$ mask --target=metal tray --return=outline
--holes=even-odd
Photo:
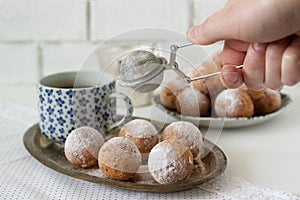
[[[219,147],[207,140],[204,140],[204,152],[206,151],[205,156],[201,158],[201,164],[194,167],[193,174],[187,180],[174,184],[159,184],[152,178],[150,173],[146,170],[148,165],[142,165],[141,168],[143,169],[141,173],[137,173],[133,179],[128,181],[123,181],[113,180],[106,177],[97,166],[87,169],[80,168],[73,165],[67,160],[64,154],[64,144],[51,141],[47,139],[42,135],[38,124],[36,124],[27,130],[23,138],[23,141],[26,148],[31,155],[44,165],[54,170],[72,177],[83,180],[113,187],[127,189],[136,191],[159,192],[171,192],[184,190],[198,186],[215,178],[221,174],[226,168],[227,164],[227,160],[225,155]],[[108,137],[113,137],[119,132],[119,128],[115,128]],[[161,124],[160,122],[156,122],[150,121],[157,127],[162,128],[166,126]]]
[[[228,117],[198,117],[183,115],[179,114],[176,110],[172,110],[165,107],[162,103],[160,99],[160,96],[158,95],[152,97],[152,104],[164,112],[175,118],[179,120],[189,121],[197,126],[204,127],[217,126],[221,128],[240,128],[254,125],[262,123],[267,121],[277,116],[283,111],[287,108],[287,107],[292,101],[288,94],[281,94],[282,103],[280,108],[276,111],[265,115],[255,115],[251,117],[230,118]]]

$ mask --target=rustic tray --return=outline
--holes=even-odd
[[[113,180],[106,177],[97,166],[87,169],[77,167],[68,162],[64,154],[64,143],[57,143],[47,139],[42,135],[38,124],[36,124],[27,130],[23,138],[24,145],[30,154],[40,162],[46,166],[54,170],[72,177],[87,181],[109,186],[114,187],[138,191],[157,192],[171,192],[184,190],[198,186],[215,178],[221,174],[226,168],[227,164],[227,160],[225,155],[219,147],[207,140],[204,140],[204,152],[206,152],[204,156],[201,160],[201,164],[195,166],[193,173],[187,180],[174,184],[158,184],[151,176],[147,169],[147,165],[142,165],[140,170],[132,180],[124,181]],[[113,130],[109,137],[113,137],[119,130],[118,128]],[[157,122],[156,122],[155,126],[163,126]]]

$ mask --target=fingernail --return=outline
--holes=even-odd
[[[223,72],[222,75],[222,77],[226,83],[236,83],[238,80],[238,74],[235,72]]]
[[[265,50],[267,46],[265,43],[253,43],[253,48],[257,51],[265,51]]]
[[[195,27],[193,27],[189,32],[189,37],[192,39],[198,37],[198,29]]]

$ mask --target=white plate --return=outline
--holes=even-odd
[[[152,103],[163,111],[172,116],[178,119],[188,121],[200,126],[208,127],[213,125],[216,126],[223,126],[223,128],[233,128],[244,127],[253,125],[261,123],[271,119],[281,113],[292,101],[290,97],[286,94],[281,94],[282,102],[280,109],[272,113],[265,115],[255,116],[247,118],[246,117],[240,118],[230,118],[208,117],[203,117],[185,116],[180,114],[175,110],[171,110],[163,106],[160,100],[160,99],[159,95],[154,96],[152,99]]]

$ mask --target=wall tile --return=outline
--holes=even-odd
[[[82,40],[86,39],[86,10],[87,4],[85,0],[0,0],[0,41],[17,41],[40,40]]]
[[[132,0],[128,1],[118,0],[95,0],[91,2],[91,36],[92,40],[100,40],[107,39],[117,34],[132,30],[139,28],[150,27],[156,27],[162,29],[168,29],[176,31],[184,35],[187,29],[188,29],[190,16],[189,11],[189,1],[177,0]],[[170,39],[168,35],[158,31],[157,34],[145,34],[140,38],[138,36],[139,34],[126,36],[125,39],[152,39]]]
[[[80,67],[85,60],[89,55],[89,54],[93,49],[95,45],[94,45],[90,43],[64,43],[62,44],[45,44],[41,45],[42,56],[43,66],[43,75],[47,75],[53,73],[65,71],[69,71],[80,70]]]
[[[7,85],[34,83],[38,80],[38,71],[37,46],[34,44],[0,44],[0,84]]]
[[[194,0],[194,17],[193,24],[196,25],[197,25],[205,21],[205,19],[211,15],[215,12],[224,7],[226,0],[211,0],[207,1],[203,0]]]

